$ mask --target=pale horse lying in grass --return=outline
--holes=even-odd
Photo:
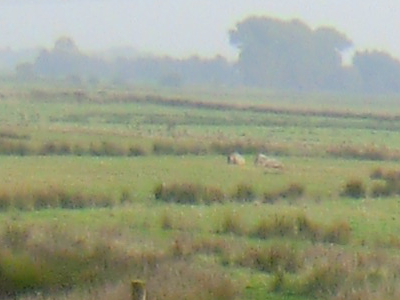
[[[279,170],[279,171],[283,170],[283,163],[278,160],[274,158],[266,156],[266,155],[260,153],[260,154],[257,155],[254,162],[255,166],[259,166],[263,167],[267,169]]]
[[[245,160],[243,156],[236,152],[234,152],[227,156],[227,162],[228,164],[239,165],[243,165],[245,164]]]

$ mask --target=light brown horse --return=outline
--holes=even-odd
[[[230,164],[236,165],[240,165],[240,166],[245,164],[245,160],[243,156],[236,152],[229,154],[227,158],[227,163]]]
[[[257,166],[261,166],[265,168],[272,169],[281,170],[283,169],[283,165],[281,162],[274,158],[272,158],[260,153],[256,157],[254,163]]]

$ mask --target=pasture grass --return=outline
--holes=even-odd
[[[204,107],[195,106],[197,100],[187,100],[190,106],[169,103],[175,98],[168,98],[168,92],[164,98],[126,92],[106,89],[103,94],[98,91],[83,91],[87,95],[82,99],[76,97],[76,90],[59,88],[39,88],[23,90],[0,101],[0,118],[2,125],[24,131],[28,131],[35,143],[53,141],[87,139],[98,142],[101,135],[105,136],[104,140],[108,142],[117,141],[124,146],[127,138],[115,138],[119,136],[187,137],[199,139],[222,136],[228,139],[238,139],[244,136],[258,141],[271,142],[295,149],[301,147],[314,148],[321,152],[328,150],[335,155],[354,155],[367,149],[377,149],[381,156],[399,156],[394,150],[399,147],[399,121],[396,115],[397,107],[392,100],[386,99],[392,106],[389,114],[379,110],[369,111],[367,106],[371,99],[359,99],[360,107],[348,106],[345,110],[319,109],[314,105],[308,106],[301,101],[303,108],[286,109],[281,107],[268,110],[256,99],[252,97],[242,105],[238,105],[236,97],[231,98],[232,103],[221,102],[223,106],[219,106],[219,97],[212,100],[197,99],[200,103],[211,104]],[[341,102],[350,104],[355,101],[353,97],[343,97],[342,101],[337,99],[329,105]],[[247,110],[242,107],[255,106],[255,110]],[[178,97],[182,103],[186,103],[184,98]]]
[[[213,187],[226,195],[237,195],[239,186],[243,184],[251,189],[251,197],[261,199],[265,193],[281,194],[281,198],[298,197],[302,196],[316,200],[337,197],[341,193],[346,182],[355,177],[362,178],[369,190],[375,180],[369,178],[370,171],[378,166],[390,166],[390,163],[368,161],[340,160],[336,159],[288,157],[282,160],[285,169],[281,172],[270,171],[253,165],[249,163],[244,166],[234,166],[226,164],[226,158],[220,155],[214,156],[189,156],[163,156],[115,157],[27,156],[0,156],[0,175],[3,180],[0,184],[1,191],[12,195],[19,191],[26,191],[45,190],[53,187],[77,192],[83,190],[90,194],[104,195],[114,199],[120,198],[122,191],[129,191],[132,197],[132,201],[147,201],[154,198],[154,188],[161,183],[167,184],[184,183]],[[253,160],[251,156],[244,156],[249,161]]]
[[[224,88],[213,90],[198,87],[190,90],[160,89],[153,87],[85,89],[28,85],[16,87],[1,82],[0,123],[0,297],[24,300],[128,299],[130,280],[140,278],[147,282],[150,299],[285,299],[290,300],[399,299],[400,258],[398,252],[400,241],[397,230],[400,226],[398,161],[400,157],[400,107],[394,98],[351,97],[344,95],[278,93],[253,89],[232,90]],[[280,171],[254,166],[253,161],[258,151],[279,159],[284,167]],[[244,153],[247,165],[235,166],[226,164],[226,154],[233,151]]]
[[[244,276],[250,268],[255,273],[241,284],[252,286],[252,276],[265,273],[270,275],[263,282],[256,285],[255,289],[264,287],[264,292],[286,293],[284,291],[300,295],[321,297],[327,293],[335,294],[331,287],[346,288],[339,279],[355,272],[367,272],[370,263],[377,268],[385,267],[389,259],[392,263],[400,258],[393,250],[397,249],[394,244],[375,244],[374,238],[380,237],[382,220],[377,216],[366,221],[363,215],[357,216],[358,207],[352,208],[348,203],[336,204],[347,211],[355,222],[351,222],[352,235],[345,243],[333,244],[331,240],[316,242],[312,239],[293,240],[294,231],[290,224],[288,231],[267,238],[255,239],[251,235],[252,228],[270,216],[273,220],[278,213],[289,221],[294,214],[302,217],[315,225],[306,227],[320,230],[331,227],[318,208],[308,209],[282,205],[265,205],[243,204],[239,206],[234,203],[208,206],[197,206],[137,204],[122,208],[104,209],[89,209],[69,211],[51,210],[28,212],[13,212],[1,215],[2,249],[21,249],[28,262],[37,249],[46,249],[47,255],[55,255],[54,259],[58,259],[58,251],[71,251],[71,267],[76,268],[75,251],[79,251],[81,259],[85,259],[86,252],[93,260],[93,265],[86,265],[89,269],[110,254],[110,259],[123,260],[124,269],[115,260],[108,263],[117,267],[116,271],[128,274],[140,266],[138,275],[145,276],[143,263],[160,260],[161,265],[165,261],[178,260],[174,268],[180,268],[192,261],[194,267],[199,259],[203,263],[211,264],[219,274],[231,274],[229,278],[235,282]],[[114,273],[109,269],[96,268],[98,273],[93,273],[86,279],[78,277],[62,279],[62,273],[58,276],[65,282],[77,288],[74,279],[85,285],[93,285],[93,280],[99,280]],[[233,223],[241,226],[224,228],[239,228],[239,232],[235,230],[221,230],[221,220],[230,215],[234,216]],[[29,279],[29,290],[41,290],[39,283],[44,281],[32,272]],[[332,223],[340,227],[345,218],[338,209],[333,211],[331,219],[342,220]],[[149,272],[147,276],[166,276],[167,270],[161,267]],[[101,258],[96,258],[91,249],[100,249],[96,243],[102,243],[107,252],[101,251]],[[154,286],[153,292],[165,292],[168,286]],[[368,223],[369,229],[363,233],[359,226],[352,225],[358,222],[364,226]],[[9,265],[17,261],[24,263],[19,257],[12,255]],[[235,293],[246,295],[247,289],[241,286]],[[354,255],[359,258],[346,267],[347,259],[353,259]],[[168,227],[165,226],[165,214],[169,215]],[[384,273],[378,273],[382,278],[379,282],[386,281]],[[237,289],[240,285],[224,281],[223,285],[235,284]],[[127,269],[127,259],[134,264]],[[343,262],[337,262],[338,255],[344,258]],[[317,283],[314,278],[324,278],[330,276]],[[365,261],[358,268],[359,260]],[[53,261],[51,257],[46,256],[47,261]],[[372,253],[380,253],[378,258]],[[40,266],[33,265],[34,270]]]

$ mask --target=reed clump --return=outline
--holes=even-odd
[[[155,187],[154,192],[155,199],[165,202],[184,204],[205,204],[220,203],[225,200],[225,195],[219,188],[215,187],[207,187],[199,184],[187,183],[175,183],[171,184],[160,184]]]
[[[0,211],[7,211],[11,209],[24,210],[39,210],[56,208],[69,209],[78,209],[92,207],[111,207],[120,204],[122,200],[125,202],[131,199],[131,194],[124,194],[122,199],[118,199],[112,195],[104,193],[89,193],[78,190],[71,190],[64,188],[51,186],[38,189],[31,189],[15,191],[4,190],[0,190]]]
[[[363,182],[359,179],[350,179],[344,186],[341,195],[345,197],[355,198],[359,199],[360,198],[364,198],[366,195],[366,188]]]
[[[323,224],[315,222],[303,213],[299,213],[294,215],[285,214],[272,216],[272,217],[260,219],[253,229],[248,233],[252,236],[262,239],[267,239],[275,237],[285,237],[306,239],[315,242],[319,242],[339,244],[348,244],[351,239],[351,226],[347,221],[341,220],[334,221],[329,224]]]

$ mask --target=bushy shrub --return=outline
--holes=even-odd
[[[86,154],[88,154],[88,149],[87,149],[82,145],[77,143],[72,146],[71,153],[77,156],[82,156]]]
[[[308,239],[313,241],[317,241],[330,243],[341,244],[346,244],[350,241],[351,235],[351,228],[350,224],[346,221],[342,220],[335,221],[330,224],[319,224],[311,220],[310,218],[303,214],[299,214],[296,218],[297,235]]]
[[[114,143],[113,143],[106,141],[101,142],[103,143],[97,144],[91,143],[90,145],[89,152],[91,155],[98,156],[124,156],[128,153],[127,152],[124,148]]]
[[[136,145],[136,146],[133,145],[129,147],[128,152],[128,156],[141,156],[146,155],[146,151],[141,147]]]
[[[6,210],[10,208],[13,208],[21,210],[38,210],[52,208],[76,209],[88,207],[109,207],[118,204],[117,200],[110,196],[105,194],[90,194],[79,191],[69,191],[65,189],[57,187],[42,188],[42,189],[11,192],[4,190],[0,192],[0,210]]]
[[[263,195],[263,203],[273,204],[277,202],[280,199],[279,194],[280,193],[272,192],[264,192]]]
[[[171,215],[166,212],[165,212],[161,215],[160,219],[161,227],[163,230],[169,230],[173,228],[173,220],[171,216]]]
[[[0,153],[4,155],[18,155],[23,156],[28,155],[34,153],[34,151],[33,147],[29,144],[23,141],[19,141],[7,140],[0,139]]]
[[[314,222],[308,217],[305,214],[301,213],[296,216],[297,234],[302,237],[303,237],[312,241],[317,241],[321,239],[323,228],[323,226]]]
[[[384,172],[382,168],[378,167],[379,168],[376,168],[371,172],[370,177],[372,179],[383,179],[384,177]]]
[[[72,154],[72,147],[69,143],[65,142],[58,143],[50,141],[45,143],[41,146],[41,147],[38,152],[39,155],[68,155]]]
[[[395,170],[389,170],[383,174],[383,179],[387,181],[387,182],[391,182],[394,183],[400,181],[400,172]]]
[[[30,136],[26,134],[18,132],[16,129],[12,128],[1,128],[0,131],[0,138],[6,139],[23,140],[30,139]]]
[[[346,221],[336,221],[331,224],[326,226],[323,228],[323,232],[322,241],[324,242],[340,244],[346,244],[350,241],[351,235],[351,228],[350,224]]]
[[[9,192],[5,191],[0,191],[0,211],[4,211],[11,207],[12,205],[12,196]]]
[[[384,197],[391,196],[396,194],[400,194],[400,172],[395,170],[390,170],[386,171],[379,168],[371,173],[370,177],[373,179],[383,180],[383,182],[375,182],[371,190],[371,197]]]
[[[1,241],[3,246],[5,245],[11,249],[18,250],[23,249],[26,243],[30,237],[31,236],[31,232],[29,227],[24,225],[19,224],[15,222],[8,222],[5,226],[2,233],[1,237]]]
[[[286,278],[285,277],[285,273],[281,270],[279,269],[275,272],[274,272],[272,281],[270,283],[270,291],[275,292],[281,292],[284,288]]]
[[[61,190],[51,189],[45,189],[35,192],[34,199],[34,208],[37,210],[49,208],[55,208],[60,206],[60,204],[59,200],[60,196],[63,192]]]
[[[206,186],[203,193],[203,202],[206,204],[218,203],[222,203],[224,202],[226,197],[222,190],[217,187],[211,186]]]
[[[133,268],[138,271],[146,269],[150,270],[161,261],[166,259],[166,254],[159,253],[149,249],[134,252],[126,250],[123,244],[111,240],[99,234],[71,233],[70,228],[60,230],[60,226],[48,225],[38,227],[27,224],[20,224],[14,221],[2,228],[0,235],[0,299],[6,299],[10,297],[19,299],[18,295],[29,292],[33,294],[48,291],[60,291],[74,287],[81,287],[100,283],[107,279],[127,274]]]
[[[376,198],[379,197],[387,197],[394,194],[392,193],[396,192],[392,190],[390,186],[386,183],[377,183],[373,185],[371,189],[371,196]]]
[[[304,188],[302,185],[295,183],[291,183],[287,188],[283,190],[279,193],[280,197],[285,198],[292,199],[296,199],[302,197],[304,194]]]
[[[151,299],[161,299],[165,300],[188,299],[215,300],[230,300],[237,299],[243,287],[241,283],[233,280],[222,271],[215,268],[211,268],[206,266],[198,266],[186,261],[171,261],[159,264],[159,266],[146,283],[147,290],[151,293]]]
[[[341,244],[346,244],[350,241],[351,235],[351,227],[347,221],[336,221],[327,225],[314,222],[303,213],[299,213],[296,215],[276,215],[268,219],[264,218],[258,222],[250,233],[251,235],[262,239],[266,239],[274,237],[290,237],[294,238],[296,237],[313,241]]]
[[[346,183],[341,194],[342,194],[342,196],[354,198],[361,198],[365,197],[366,193],[366,189],[363,182],[361,180],[357,179],[352,179]]]
[[[313,266],[311,270],[306,274],[302,280],[301,285],[299,288],[299,293],[306,295],[311,295],[319,297],[329,295],[335,295],[339,289],[343,284],[348,276],[348,269],[343,265],[338,262],[329,261],[328,263],[323,263]]]
[[[238,258],[237,263],[242,266],[253,268],[263,272],[272,273],[280,271],[295,273],[302,267],[303,263],[303,259],[296,249],[292,246],[288,244],[284,243],[276,243],[269,247],[251,248],[248,249]]]
[[[193,254],[193,245],[189,237],[184,235],[185,236],[180,236],[176,238],[175,239],[172,245],[171,249],[171,253],[173,257],[178,258],[183,258],[192,254]]]
[[[113,198],[107,195],[98,194],[96,195],[84,194],[81,192],[74,192],[70,193],[70,192],[61,191],[58,196],[60,205],[61,208],[70,209],[79,209],[87,207],[109,207],[114,206],[115,202]]]
[[[161,200],[165,202],[172,202],[182,204],[190,204],[201,203],[202,189],[199,185],[188,183],[184,183],[182,184],[173,184],[168,186],[164,184],[158,185],[155,189],[154,194],[156,199]]]
[[[264,218],[259,221],[252,232],[252,235],[262,239],[266,239],[275,236],[282,236],[280,237],[289,236],[295,236],[296,232],[295,221],[289,216],[282,215],[280,216],[276,215],[273,217],[268,219]]]
[[[173,142],[165,141],[159,140],[161,141],[156,141],[153,143],[153,147],[152,152],[157,155],[171,155],[175,153],[175,148]]]
[[[237,201],[242,202],[248,202],[253,201],[256,197],[256,193],[253,187],[249,184],[243,183],[241,183],[237,185],[235,190],[233,194],[233,198]]]
[[[41,266],[34,261],[27,255],[19,253],[12,254],[8,252],[0,250],[0,266],[2,271],[0,273],[0,298],[8,297],[15,299],[18,294],[23,292],[26,293],[39,288],[43,285],[42,281],[43,277],[41,273]]]
[[[164,184],[160,184],[155,187],[154,191],[154,195],[156,200],[160,200],[166,202],[170,202],[184,204],[209,204],[217,202],[222,202],[225,198],[223,192],[219,189],[215,187],[206,187],[198,184],[186,183],[181,183],[179,184],[175,183],[168,185]]]
[[[128,202],[132,200],[133,196],[132,191],[130,189],[126,188],[122,189],[121,192],[120,199],[119,199],[121,204],[127,203]]]
[[[74,155],[81,156],[85,155],[100,156],[135,156],[146,155],[146,151],[142,147],[133,145],[126,149],[122,146],[108,141],[104,141],[97,143],[90,143],[88,146],[80,143],[72,144],[66,141],[57,142],[55,141],[48,141],[38,146],[22,141],[6,140],[0,139],[0,154],[11,155],[55,155]]]
[[[286,199],[290,201],[292,201],[300,198],[304,196],[305,188],[300,184],[296,183],[292,183],[288,186],[283,188],[282,190],[273,192],[264,192],[263,197],[263,202],[266,203],[272,204],[279,200],[280,199]]]
[[[328,148],[327,153],[333,156],[338,157],[357,159],[376,160],[398,160],[400,156],[399,151],[389,149],[385,147],[377,147],[374,145],[361,146],[351,145],[341,145],[339,146],[333,146]]]
[[[242,235],[244,232],[244,227],[243,222],[239,213],[235,212],[235,213],[231,212],[227,212],[223,217],[223,218],[220,231],[223,233],[233,233],[238,235]]]

